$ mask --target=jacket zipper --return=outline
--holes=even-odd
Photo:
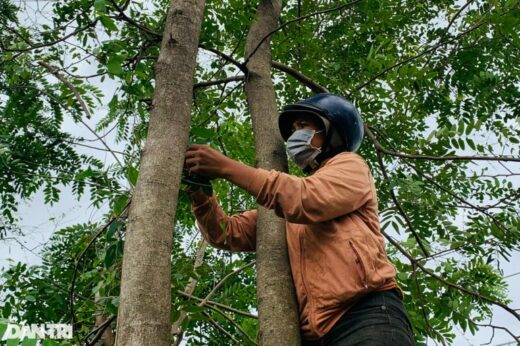
[[[305,279],[304,270],[304,240],[302,236],[302,232],[300,231],[299,235],[300,245],[300,270],[302,282],[307,298],[307,299],[309,306],[309,319],[310,327],[313,333],[317,335],[317,333],[315,329],[315,325],[313,319],[313,302],[309,293]]]
[[[361,270],[362,275],[362,279],[364,287],[364,288],[368,288],[367,280],[367,276],[366,269],[361,257],[358,252],[356,248],[354,246],[351,240],[348,240],[349,243],[354,253],[356,258],[356,262]]]

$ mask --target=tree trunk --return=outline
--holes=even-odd
[[[285,222],[276,216],[273,212],[259,206],[259,212],[257,224],[257,290],[260,330],[260,345],[298,345],[300,340],[299,329],[299,319],[294,287],[289,265],[285,232]],[[271,61],[270,38],[265,40],[259,48],[254,52],[259,43],[268,33],[276,28],[281,9],[281,1],[277,0],[268,1],[262,0],[257,10],[257,16],[251,27],[248,35],[245,53],[248,71],[245,87],[249,109],[252,116],[256,150],[257,166],[266,169],[275,169],[281,171],[287,171],[287,163],[284,145],[277,126],[277,120],[278,114],[274,88],[271,78]]]
[[[123,263],[116,340],[117,346],[170,345],[171,337],[171,248],[180,179],[188,138],[191,114],[193,79],[195,69],[198,43],[204,7],[204,0],[172,0],[167,16],[160,54],[155,68],[156,82],[146,144],[141,157],[140,174],[132,199],[128,220]]]

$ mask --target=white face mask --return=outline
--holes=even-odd
[[[312,146],[311,142],[315,134],[322,132],[309,129],[301,129],[296,131],[288,138],[287,143],[287,152],[289,156],[300,168],[304,169],[308,166],[314,168],[319,164],[314,160],[321,152],[321,148],[317,148]]]

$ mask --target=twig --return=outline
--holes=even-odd
[[[57,78],[62,82],[68,86],[81,106],[87,118],[89,119],[91,118],[91,114],[81,96],[73,84],[65,78],[59,73],[58,69],[42,61],[39,61],[38,64],[44,67]],[[117,156],[113,151],[101,137],[84,121],[79,117],[79,121],[93,134],[100,140],[105,147],[112,155],[118,164],[123,168],[123,165]]]
[[[421,309],[426,326],[429,330],[436,334],[443,345],[446,346],[446,344],[443,336],[436,330],[430,325],[428,317],[426,313],[425,306],[426,305],[424,299],[423,295],[418,283],[417,274],[417,270],[416,272],[417,267],[414,262],[412,264],[413,270],[412,275],[414,278],[415,283],[417,290],[418,295],[421,302]]]
[[[212,305],[237,314],[247,317],[255,319],[258,319],[258,316],[241,310],[236,309],[230,306],[219,303],[214,301],[208,300],[206,303],[207,306]],[[187,293],[180,290],[178,290],[177,293],[187,298],[202,302],[205,300],[203,299]]]
[[[350,94],[358,91],[364,88],[383,75],[397,67],[399,67],[419,58],[429,53],[434,51],[443,45],[448,44],[455,41],[461,37],[477,29],[486,23],[480,22],[471,27],[452,38],[445,41],[440,42],[431,47],[424,50],[420,53],[416,55],[408,57],[386,68],[380,72],[370,78],[366,81],[355,87]]]
[[[130,24],[136,27],[146,33],[155,37],[161,38],[162,34],[151,29],[139,23],[127,16],[124,12],[125,8],[120,8],[116,3],[114,0],[109,0],[119,13],[119,16],[113,17],[115,19],[121,19]]]
[[[51,42],[38,44],[34,44],[27,48],[10,48],[2,47],[2,50],[6,51],[15,52],[25,52],[40,48],[51,46],[61,42],[87,29],[95,26],[98,20],[96,19],[95,21],[83,27],[81,27],[77,29],[69,34],[61,38]]]
[[[507,328],[505,327],[497,326],[490,323],[488,324],[481,324],[472,322],[475,324],[475,325],[483,327],[491,327],[493,330],[493,335],[495,329],[498,329],[506,331],[517,343],[520,343],[520,336],[517,336]]]
[[[429,257],[429,253],[426,248],[416,231],[412,224],[412,223],[404,209],[402,207],[397,197],[393,188],[391,188],[390,191],[391,196],[394,203],[398,209],[399,213],[403,216],[409,228],[421,249],[426,257]],[[379,165],[382,171],[384,179],[388,181],[389,179],[386,169],[381,156],[381,152],[376,148],[376,152]]]
[[[102,336],[107,327],[117,318],[117,314],[107,319],[105,322],[95,329],[88,334],[87,335],[84,340],[86,341],[86,346],[94,346],[95,344]],[[93,333],[97,333],[96,334],[92,340],[88,341],[88,339]]]
[[[512,314],[514,317],[520,321],[520,315],[513,309],[502,303],[491,298],[463,287],[454,283],[448,281],[444,279],[423,265],[419,262],[409,253],[395,240],[384,231],[382,229],[381,232],[387,239],[393,245],[414,265],[415,265],[425,273],[437,280],[446,286],[456,289],[471,296],[478,298],[486,302],[500,307]]]
[[[182,310],[179,317],[172,327],[172,334],[177,336],[176,341],[175,339],[174,345],[179,346],[183,338],[184,331],[182,329],[182,324],[186,316],[186,311]],[[203,263],[204,254],[208,243],[204,238],[201,243],[195,257],[195,260],[193,268],[194,271],[200,267]],[[198,282],[195,278],[191,278],[189,282],[185,288],[184,293],[192,295],[195,289]]]
[[[385,154],[402,158],[409,159],[427,160],[444,161],[454,161],[458,160],[475,161],[505,161],[520,162],[520,158],[505,156],[441,156],[419,155],[413,155],[389,150],[382,146],[382,144],[377,140],[372,132],[369,127],[365,123],[364,127],[365,133],[367,136],[377,149]]]
[[[238,75],[240,76],[234,76],[219,80],[217,80],[201,82],[194,84],[193,88],[196,89],[215,85],[226,84],[232,82],[240,81],[244,80],[244,76],[242,75]]]
[[[229,339],[230,338],[235,344],[240,345],[242,344],[232,335],[216,322],[208,313],[204,312],[202,312],[203,315],[208,318],[208,322],[219,331],[226,335]]]
[[[204,306],[211,298],[222,285],[231,277],[247,268],[252,266],[256,264],[256,260],[251,262],[231,272],[224,277],[210,292],[203,300],[199,305],[200,306]]]
[[[285,27],[295,22],[301,21],[310,17],[328,13],[340,10],[346,7],[351,6],[361,1],[362,0],[356,0],[328,9],[311,13],[301,17],[298,17],[292,20],[286,22],[280,26],[270,32],[263,37],[249,55],[248,55],[243,64],[246,65],[254,54],[255,54],[263,43],[271,36]]]
[[[252,340],[248,333],[243,330],[243,328],[239,326],[236,322],[215,306],[209,306],[210,308],[218,313],[222,316],[238,329],[252,344],[257,345],[257,341],[256,343],[253,339]]]
[[[91,114],[89,110],[81,96],[73,84],[68,80],[62,76],[57,68],[50,65],[43,61],[39,61],[38,63],[39,65],[44,67],[63,83],[66,84],[73,93],[76,99],[80,105],[88,119],[91,119]]]
[[[468,2],[460,8],[450,21],[447,26],[439,40],[438,39],[437,44],[443,41],[446,36],[449,32],[450,29],[458,17],[474,0],[468,0]],[[423,66],[427,66],[430,62],[433,55],[433,54],[429,56],[427,60]]]

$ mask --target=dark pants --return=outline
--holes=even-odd
[[[347,311],[328,333],[321,339],[317,341],[302,341],[302,346],[352,346],[356,345],[377,346],[391,346],[395,345],[402,346],[414,345],[413,335],[407,313],[402,302],[401,292],[394,288],[393,290],[373,293],[363,298]]]

